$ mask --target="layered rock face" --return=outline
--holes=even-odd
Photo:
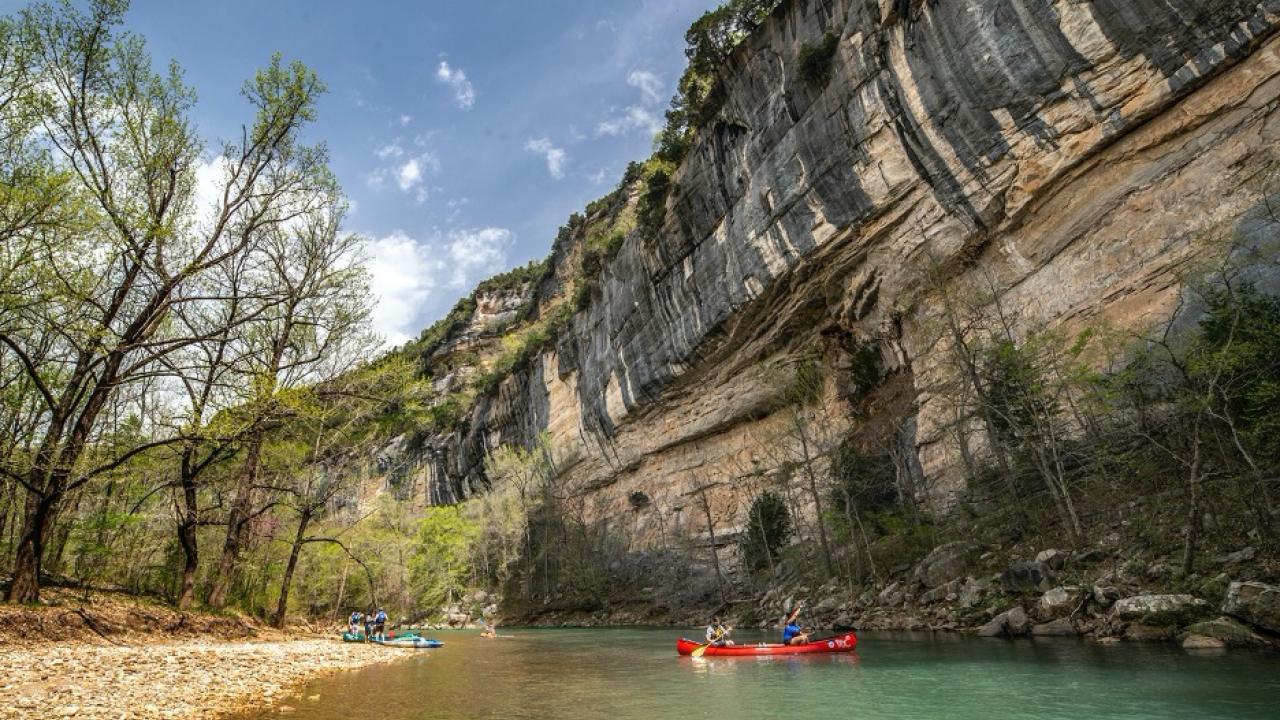
[[[1179,271],[1207,249],[1205,238],[1231,233],[1253,240],[1277,227],[1265,215],[1260,177],[1270,165],[1280,128],[1280,0],[946,0],[910,3],[909,16],[888,0],[795,0],[785,4],[734,53],[722,72],[727,100],[677,173],[663,228],[655,238],[632,232],[604,271],[599,295],[573,318],[554,348],[475,403],[464,431],[430,441],[446,456],[428,472],[433,501],[453,501],[485,486],[483,454],[502,442],[526,443],[546,431],[558,457],[562,484],[590,496],[589,511],[645,545],[673,533],[705,531],[704,496],[720,533],[744,521],[746,502],[790,456],[787,413],[779,411],[770,363],[814,350],[826,365],[828,389],[812,420],[831,435],[864,432],[901,451],[900,484],[940,507],[963,488],[955,452],[942,431],[949,410],[930,392],[941,371],[940,297],[978,287],[996,290],[1027,319],[1071,330],[1102,322],[1137,330],[1168,317],[1180,293]],[[889,378],[855,417],[846,394],[852,347],[873,346]],[[838,38],[828,83],[819,87],[799,73],[799,55],[828,35]],[[637,491],[651,500],[640,509],[627,501]]]

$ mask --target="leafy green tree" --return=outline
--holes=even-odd
[[[480,536],[481,528],[459,505],[428,508],[419,522],[415,547],[410,560],[409,570],[415,601],[419,607],[440,607],[464,592],[471,577],[474,546]]]
[[[264,470],[279,490],[277,506],[292,515],[296,524],[281,577],[277,605],[271,619],[273,626],[283,627],[296,570],[305,547],[316,544],[333,544],[343,549],[353,561],[364,564],[335,533],[312,531],[334,501],[353,492],[354,485],[365,478],[361,471],[365,459],[388,440],[377,420],[392,408],[405,402],[405,393],[415,390],[410,363],[392,361],[343,375],[289,395],[287,401],[293,408],[288,425],[280,429],[264,447]]]

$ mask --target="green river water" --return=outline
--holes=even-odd
[[[476,720],[480,719],[617,720],[683,718],[783,719],[787,718],[946,719],[1130,720],[1139,718],[1280,719],[1280,655],[1259,652],[1191,653],[1174,646],[1126,644],[1104,647],[1073,639],[1011,641],[946,635],[870,632],[861,634],[856,654],[761,658],[688,658],[675,655],[673,629],[504,630],[513,638],[484,640],[474,632],[435,632],[447,645],[438,650],[401,650],[369,645],[368,652],[411,654],[403,661],[315,681],[286,703],[294,708],[285,715],[274,709],[245,716],[245,720],[286,717],[302,720]],[[735,632],[741,640],[766,639],[764,634]]]

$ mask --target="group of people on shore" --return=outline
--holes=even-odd
[[[783,624],[782,645],[802,645],[808,643],[812,633],[803,629],[798,620],[804,602],[800,600]],[[706,645],[713,647],[723,647],[736,645],[730,637],[733,627],[727,627],[721,622],[721,618],[717,615],[712,617],[711,621],[706,630]]]
[[[349,619],[349,633],[358,634],[363,630],[365,640],[385,640],[385,627],[387,620],[387,614],[382,608],[378,608],[376,612],[363,613],[358,610],[353,611]]]

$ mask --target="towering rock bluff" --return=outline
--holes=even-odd
[[[946,298],[989,289],[1025,320],[1072,331],[1100,324],[1137,331],[1168,317],[1180,297],[1180,271],[1225,232],[1248,240],[1276,230],[1265,217],[1263,182],[1280,135],[1280,0],[790,0],[735,50],[720,72],[726,101],[697,132],[691,152],[676,173],[660,232],[627,231],[616,254],[591,274],[596,289],[570,313],[557,338],[474,398],[451,431],[424,440],[434,459],[420,468],[432,502],[453,501],[485,487],[484,454],[502,443],[528,444],[546,432],[564,488],[589,498],[588,511],[643,544],[662,534],[706,527],[697,494],[713,493],[717,532],[742,523],[744,503],[788,460],[788,414],[780,411],[772,368],[808,352],[819,357],[828,380],[815,426],[832,436],[855,434],[892,450],[900,489],[941,508],[963,488],[963,474],[945,430],[953,412],[938,396]],[[546,317],[562,302],[590,230],[579,228],[560,238],[541,280],[525,294],[527,316]],[[626,189],[588,214],[584,228],[608,224],[635,207]],[[856,368],[869,347],[883,377],[870,393],[857,387]],[[829,67],[805,73],[803,60],[825,41],[835,43]]]

